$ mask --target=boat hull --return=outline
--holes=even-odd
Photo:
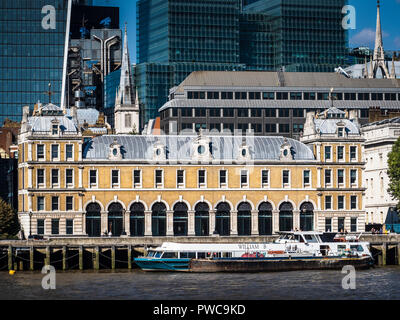
[[[201,259],[194,259],[189,262],[189,271],[194,272],[274,272],[304,270],[335,270],[342,269],[344,266],[351,265],[358,269],[366,269],[372,266],[373,262],[372,258],[368,257],[355,258],[331,257],[330,258],[323,257],[303,258],[279,259],[217,259],[213,260]]]
[[[134,261],[142,270],[147,271],[188,271],[190,259],[162,259],[140,258],[135,258]]]

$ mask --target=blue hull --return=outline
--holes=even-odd
[[[191,259],[176,259],[142,258],[134,258],[134,262],[144,271],[189,271],[189,263]]]

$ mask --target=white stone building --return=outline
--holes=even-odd
[[[389,178],[387,173],[388,169],[388,155],[391,151],[393,145],[400,135],[400,118],[393,118],[365,125],[361,128],[365,139],[363,157],[365,162],[364,179],[364,185],[366,189],[364,199],[364,205],[366,213],[366,224],[384,224],[390,207],[395,207],[397,203],[390,195],[388,191],[389,183]]]

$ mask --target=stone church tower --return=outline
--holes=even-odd
[[[139,106],[134,88],[133,81],[132,72],[129,55],[127,33],[127,28],[125,24],[124,44],[121,71],[120,85],[117,91],[114,111],[115,115],[115,130],[117,135],[118,134],[139,133]]]

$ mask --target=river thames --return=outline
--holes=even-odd
[[[400,266],[377,267],[369,270],[356,271],[356,290],[343,290],[342,285],[342,279],[346,276],[339,271],[295,271],[291,272],[242,274],[236,273],[212,273],[208,274],[180,273],[154,273],[137,270],[129,271],[121,270],[113,272],[108,271],[92,272],[56,272],[56,290],[44,290],[41,285],[42,279],[44,275],[39,272],[16,272],[13,276],[5,272],[0,272],[0,299],[50,299],[55,300],[84,299],[177,300],[272,300],[298,299],[302,300],[317,299],[327,300],[336,299],[374,299],[383,300],[400,299]]]

